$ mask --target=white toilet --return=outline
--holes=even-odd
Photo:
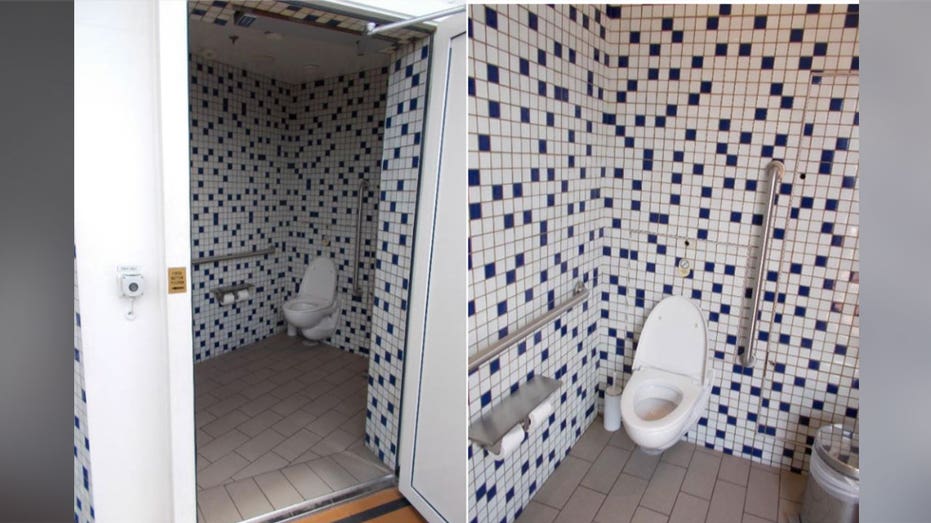
[[[647,454],[657,454],[672,446],[693,427],[706,408],[710,395],[713,373],[708,362],[706,327],[701,310],[685,297],[673,296],[663,300],[651,311],[643,328],[635,354],[632,376],[625,386],[621,398],[621,415],[624,427],[631,439]]]
[[[320,341],[329,337],[335,332],[340,309],[336,294],[337,273],[333,261],[325,257],[316,257],[306,268],[297,296],[284,303],[283,312],[288,325],[287,330],[288,336],[295,336],[299,330],[307,340]]]

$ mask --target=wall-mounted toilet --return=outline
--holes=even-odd
[[[316,257],[306,268],[297,296],[284,303],[283,312],[288,325],[287,330],[288,336],[295,336],[299,330],[305,338],[314,341],[320,341],[329,337],[335,332],[340,309],[336,294],[337,272],[332,260],[325,257]]]
[[[621,398],[621,415],[624,427],[631,439],[647,454],[657,454],[673,445],[694,426],[706,408],[714,375],[707,362],[708,358],[706,327],[701,310],[684,297],[672,296],[661,301],[650,313],[643,328],[635,353],[632,376],[625,386]]]

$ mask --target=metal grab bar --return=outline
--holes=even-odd
[[[369,186],[368,181],[364,180],[360,184],[357,202],[357,216],[355,234],[353,273],[353,294],[356,298],[362,295],[362,291],[359,280],[359,268],[361,251],[362,237],[361,233],[363,218],[363,207],[365,194]]]
[[[378,26],[375,22],[368,22],[363,35],[374,35],[386,31],[403,28],[412,25],[452,15],[466,10],[466,4],[464,3],[458,6],[420,16],[414,17],[409,19]]]
[[[569,299],[511,333],[499,339],[484,349],[469,357],[469,364],[468,373],[470,374],[503,351],[511,346],[517,341],[527,336],[553,320],[575,305],[585,300],[589,296],[589,291],[580,280],[572,295]]]
[[[214,262],[226,261],[243,258],[272,254],[275,252],[275,247],[270,247],[265,249],[249,251],[201,258],[196,260],[192,260],[192,265],[196,265]]]
[[[753,293],[753,308],[747,336],[747,346],[741,357],[741,362],[744,367],[753,367],[756,361],[755,354],[755,348],[757,337],[753,334],[756,332],[760,302],[764,280],[765,260],[770,247],[771,237],[771,231],[773,215],[772,211],[776,201],[778,183],[783,178],[785,171],[785,165],[776,159],[767,165],[766,171],[770,176],[770,182],[765,219],[763,224],[762,239],[759,256],[755,286]]]

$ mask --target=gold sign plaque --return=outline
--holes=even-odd
[[[168,294],[185,293],[187,289],[186,276],[186,267],[172,267],[168,269]]]

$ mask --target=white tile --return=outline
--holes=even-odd
[[[300,494],[280,471],[277,470],[259,475],[254,478],[256,482],[275,509],[280,509],[297,503],[303,500]]]

